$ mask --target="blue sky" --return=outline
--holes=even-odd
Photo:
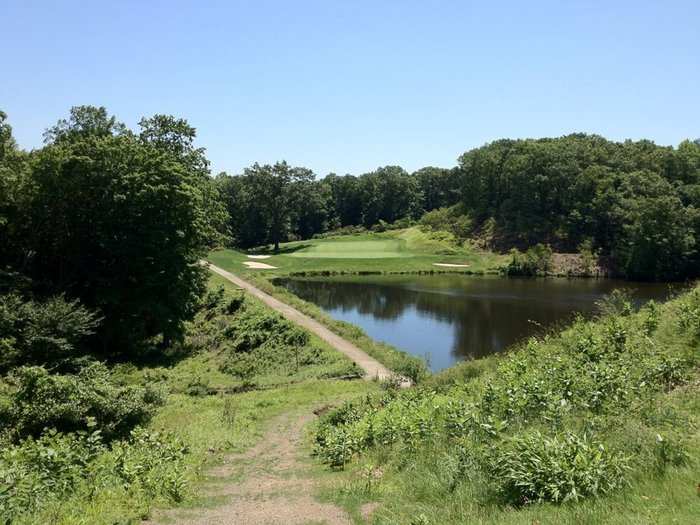
[[[319,173],[362,173],[387,164],[400,164],[410,171],[426,165],[452,166],[461,152],[499,138],[555,136],[577,131],[596,132],[612,139],[649,138],[661,144],[676,144],[684,138],[700,138],[700,1],[502,1],[498,2],[436,1],[207,1],[60,1],[0,0],[0,108],[7,112],[18,142],[27,149],[41,145],[42,131],[78,104],[103,105],[132,127],[145,114],[168,113],[187,118],[198,130],[199,144],[206,147],[214,170],[236,173],[252,163],[283,159]]]

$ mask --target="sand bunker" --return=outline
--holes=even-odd
[[[242,263],[248,268],[253,269],[276,269],[277,267],[263,263],[258,262],[246,261]]]
[[[468,264],[464,264],[444,263],[433,263],[434,266],[445,267],[465,268],[471,266]]]
[[[253,259],[267,259],[271,257],[270,255],[247,255],[248,258]]]

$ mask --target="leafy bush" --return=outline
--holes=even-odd
[[[52,375],[42,367],[23,367],[16,369],[8,379],[11,389],[0,422],[0,428],[17,438],[39,435],[47,427],[63,432],[82,430],[100,430],[104,438],[108,440],[127,435],[135,426],[146,422],[163,399],[161,392],[150,387],[120,386],[114,382],[106,366],[98,362],[84,368],[76,375]]]
[[[700,338],[700,292],[696,289],[690,293],[680,302],[679,307],[678,325],[680,329],[696,338]]]
[[[439,208],[425,213],[421,218],[419,223],[423,229],[435,232],[443,231],[452,234],[457,243],[461,243],[468,239],[473,229],[473,222],[470,216],[463,212],[462,206],[456,205],[457,206]]]
[[[625,477],[629,468],[627,458],[620,453],[606,450],[602,443],[594,441],[584,434],[580,436],[570,433],[560,436],[547,437],[538,431],[534,431],[508,439],[492,449],[488,455],[487,467],[500,495],[509,503],[518,505],[546,501],[557,502],[576,501],[584,497],[601,495],[615,490],[625,485]]]
[[[80,305],[78,301],[69,301],[61,296],[51,298],[44,302],[28,300],[14,294],[0,296],[0,371],[5,371],[15,366],[29,364],[47,364],[85,353],[80,346],[88,336],[92,335],[100,322],[99,317],[93,312]]]
[[[179,502],[184,498],[188,485],[187,479],[184,475],[184,460],[189,451],[188,447],[172,434],[152,432],[138,427],[131,431],[129,440],[115,443],[112,450],[114,461],[114,472],[122,481],[125,487],[138,486],[150,499],[160,495],[165,495],[169,501]]]
[[[94,476],[94,460],[105,451],[99,432],[91,434],[72,434],[64,435],[51,430],[36,440],[29,438],[18,445],[5,448],[0,453],[0,521],[11,522],[12,518],[32,511],[48,499],[60,497],[74,491],[79,483]]]
[[[84,432],[65,434],[49,431],[37,439],[29,438],[14,446],[3,448],[0,452],[0,523],[11,523],[16,518],[29,516],[52,504],[67,502],[69,495],[89,501],[97,489],[114,492],[122,491],[131,493],[137,500],[148,501],[162,499],[168,502],[182,501],[189,485],[185,476],[185,459],[189,450],[172,435],[155,433],[139,428],[133,430],[127,440],[114,442],[111,449],[104,444],[99,430],[89,434]]]
[[[511,260],[505,269],[506,275],[522,275],[526,276],[545,275],[551,271],[553,250],[549,245],[537,244],[523,253],[514,248],[511,251]]]
[[[226,292],[221,288],[210,292],[203,298],[200,311],[188,329],[185,344],[188,352],[205,352],[217,355],[218,367],[222,372],[232,375],[247,382],[255,375],[258,381],[265,374],[276,375],[276,380],[298,374],[307,377],[333,377],[358,374],[358,368],[334,352],[327,351],[311,341],[309,334],[277,313],[263,307],[255,301],[246,300],[242,294]],[[196,380],[186,388],[193,396],[211,393],[207,385],[201,385]]]

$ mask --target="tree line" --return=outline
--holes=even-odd
[[[283,163],[253,165],[234,177],[223,172],[213,178],[204,149],[197,146],[195,129],[182,119],[163,114],[141,119],[137,130],[130,129],[102,108],[80,105],[46,131],[44,147],[26,152],[16,145],[6,114],[0,112],[0,293],[14,292],[37,304],[50,298],[64,297],[66,306],[80,300],[81,315],[94,333],[91,345],[106,354],[132,351],[147,341],[165,346],[182,335],[184,321],[190,319],[205,288],[206,274],[197,262],[214,246],[224,244],[247,248],[301,239],[343,228],[382,228],[388,224],[409,225],[423,217],[423,222],[452,229],[460,240],[478,236],[494,249],[526,248],[540,243],[565,252],[581,251],[581,246],[607,260],[621,276],[645,279],[678,279],[700,275],[700,141],[685,141],[676,147],[659,146],[647,140],[614,142],[595,135],[575,134],[553,139],[500,140],[465,152],[453,168],[426,167],[410,174],[399,166],[386,166],[358,176],[330,174],[321,178],[308,169]],[[4,337],[6,349],[16,344]]]
[[[410,174],[399,166],[387,166],[359,176],[330,174],[320,179],[306,168],[292,167],[283,162],[272,165],[255,165],[236,177],[221,173],[215,178],[228,208],[233,244],[244,249],[270,243],[278,247],[280,240],[303,239],[331,230],[352,226],[370,227],[400,221],[407,225],[427,212],[450,207],[450,222],[459,224],[463,234],[484,238],[492,249],[504,251],[514,247],[524,249],[539,243],[551,245],[556,251],[579,252],[583,246],[604,258],[614,273],[635,279],[679,279],[700,274],[700,141],[683,141],[677,148],[656,145],[649,140],[614,142],[596,135],[574,134],[558,138],[496,141],[463,153],[453,169],[427,167]]]

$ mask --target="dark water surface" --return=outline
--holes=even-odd
[[[386,342],[420,357],[428,356],[432,369],[437,371],[465,359],[480,357],[503,350],[514,343],[553,325],[571,320],[576,312],[590,317],[596,310],[595,303],[617,288],[629,288],[638,305],[650,299],[663,300],[668,296],[669,286],[664,283],[633,283],[608,279],[549,279],[482,277],[448,274],[436,275],[364,276],[292,279],[278,279],[275,284],[281,285],[305,300],[315,303],[335,318],[360,326],[372,338]]]

